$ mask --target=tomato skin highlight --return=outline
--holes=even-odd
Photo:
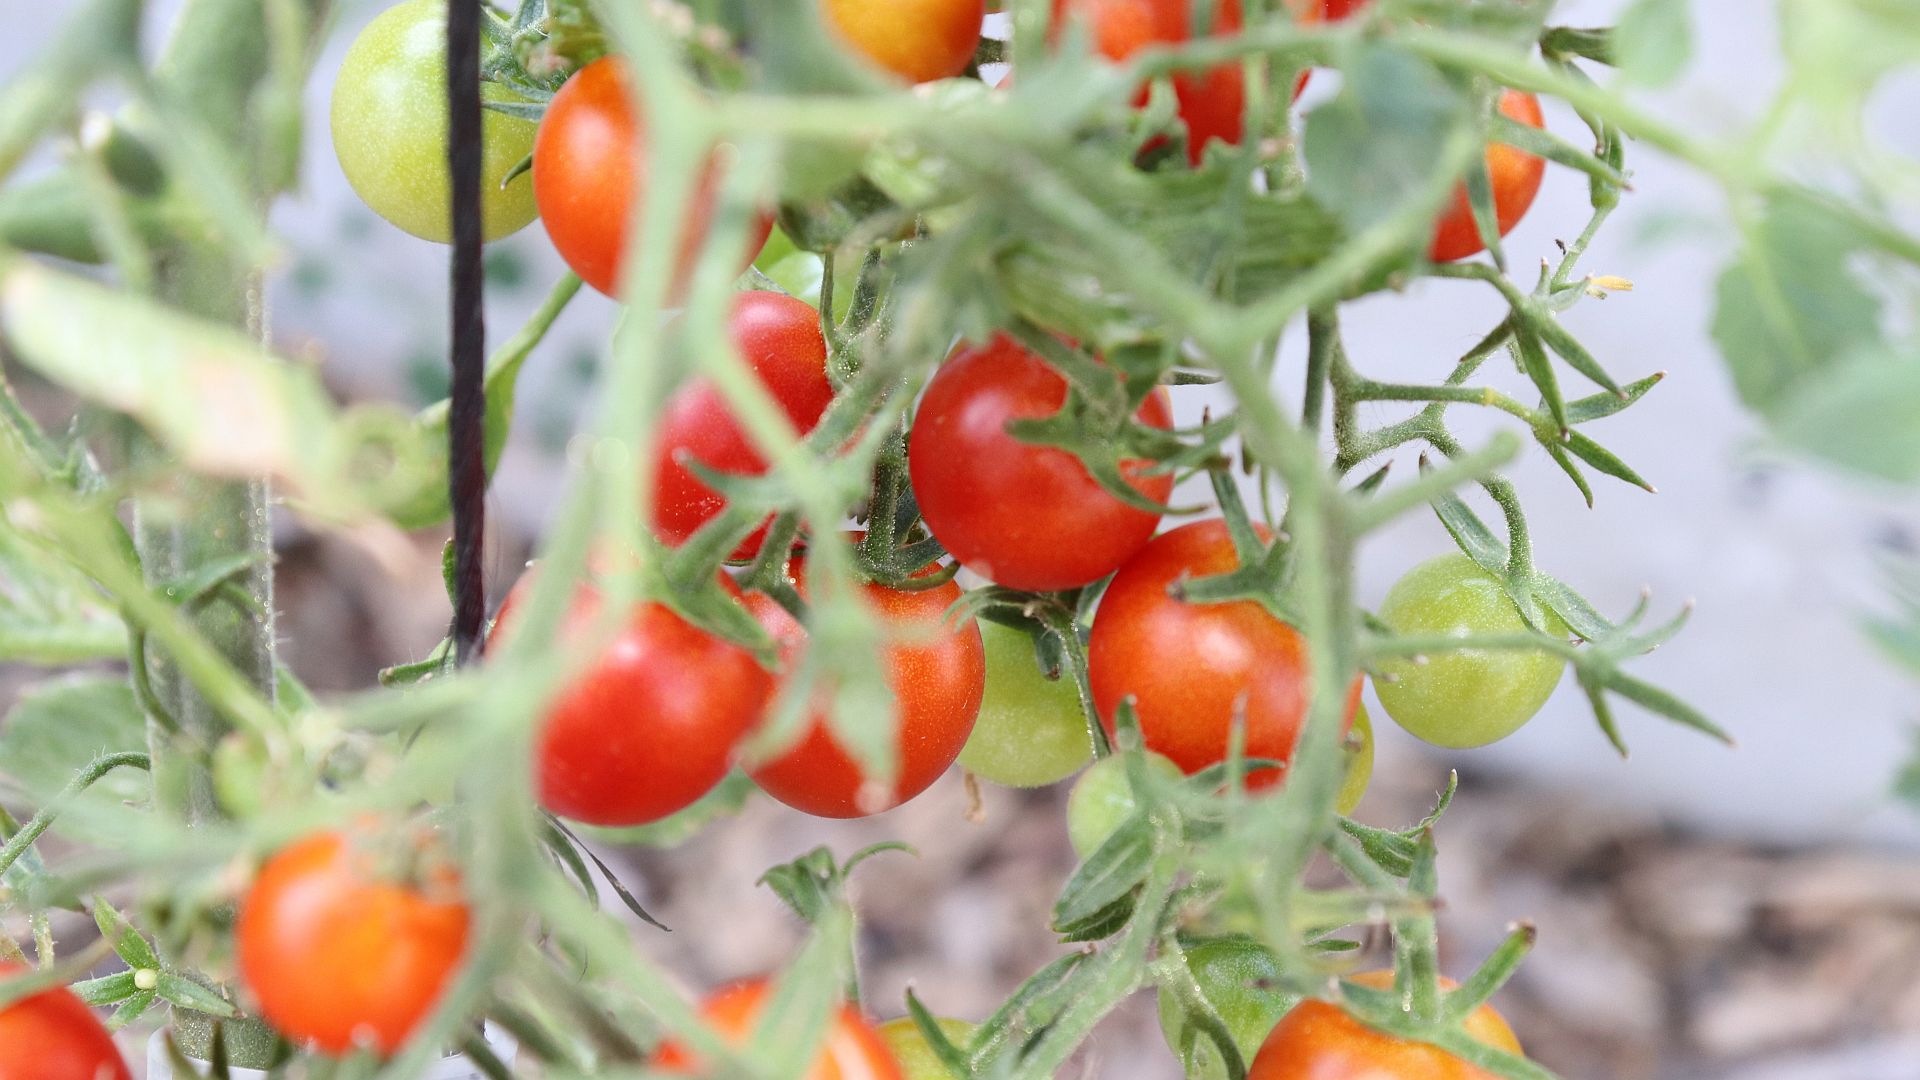
[[[1492,143],[1487,148],[1486,161],[1493,192],[1499,234],[1504,237],[1517,225],[1533,204],[1542,183],[1546,167],[1544,159],[1504,144]],[[1427,258],[1435,263],[1463,260],[1486,250],[1473,218],[1470,198],[1464,183],[1456,189],[1452,201],[1437,224]],[[1509,89],[1504,91],[1499,106],[1500,112],[1512,120],[1538,129],[1545,126],[1539,98],[1529,93]]]
[[[450,868],[420,886],[382,880],[377,855],[363,847],[368,841],[345,832],[323,831],[299,840],[267,859],[241,903],[236,930],[240,970],[267,1020],[287,1037],[334,1055],[349,1053],[364,1042],[382,1054],[394,1054],[428,1015],[465,955],[470,918]]]
[[[1245,757],[1289,761],[1310,701],[1306,643],[1298,632],[1250,600],[1200,605],[1173,598],[1167,590],[1180,581],[1231,572],[1240,565],[1225,522],[1215,519],[1191,523],[1157,537],[1118,571],[1099,603],[1088,646],[1090,683],[1101,721],[1112,736],[1119,702],[1131,696],[1146,748],[1165,755],[1189,775],[1226,759],[1235,715],[1245,711]],[[1265,788],[1281,780],[1281,770],[1263,769],[1247,775],[1249,789]],[[1357,678],[1349,691],[1345,722],[1350,726],[1361,686]]]
[[[1423,664],[1402,658],[1382,663],[1374,688],[1390,717],[1408,732],[1434,745],[1455,749],[1481,747],[1511,735],[1539,712],[1560,682],[1566,666],[1565,658],[1546,651],[1468,649],[1433,652]],[[1498,580],[1462,554],[1452,552],[1417,565],[1390,589],[1377,614],[1388,626],[1403,634],[1461,637],[1526,633],[1527,624]],[[1548,610],[1545,630],[1564,639],[1570,631],[1558,617]]]
[[[1311,998],[1300,1003],[1274,1027],[1248,1069],[1248,1080],[1495,1080],[1495,1075],[1432,1045],[1402,1039],[1368,1028],[1337,1005]],[[1480,1042],[1515,1055],[1524,1053],[1516,1037],[1498,1011],[1483,1003],[1465,1020],[1465,1031]],[[1375,971],[1353,976],[1352,981],[1375,988],[1390,989],[1394,980],[1391,971]],[[1444,988],[1456,986],[1451,980],[1441,979]]]
[[[1038,667],[1032,637],[1026,632],[981,619],[978,624],[985,649],[985,686],[978,720],[958,760],[962,767],[991,783],[1012,787],[1035,787],[1053,784],[1072,775],[1093,760],[1094,746],[1073,676],[1064,672],[1052,680]]]
[[[1151,46],[1180,44],[1191,40],[1194,14],[1192,0],[1053,0],[1050,34],[1057,36],[1071,17],[1079,16],[1091,30],[1094,49],[1112,61],[1123,61]],[[1234,146],[1243,140],[1245,90],[1243,68],[1237,60],[1199,71],[1182,71],[1171,76],[1179,113],[1188,127],[1188,158],[1195,167],[1202,162],[1207,144],[1215,139]],[[1233,37],[1243,26],[1239,0],[1218,0],[1213,12],[1212,37]],[[1322,12],[1317,3],[1290,4],[1299,23],[1320,22]],[[1295,98],[1306,85],[1307,76],[1304,72],[1295,84]],[[1142,87],[1135,104],[1145,104],[1149,89]]]
[[[617,298],[633,198],[644,196],[648,175],[642,152],[646,133],[630,99],[625,71],[617,57],[607,56],[588,64],[570,78],[552,98],[533,143],[532,182],[540,216],[557,251],[577,275],[600,292]],[[682,282],[690,272],[705,240],[716,199],[719,172],[711,159],[696,182],[691,199],[674,218],[681,230],[676,276]],[[743,271],[767,240],[772,224],[771,216],[761,212],[750,228],[738,265]]]
[[[842,1003],[830,1017],[821,1049],[802,1080],[907,1080],[880,1033],[852,1007]],[[748,1041],[759,1015],[772,994],[772,985],[762,978],[727,986],[708,996],[700,1007],[703,1019],[736,1046]],[[652,1065],[665,1073],[694,1076],[702,1073],[700,1063],[688,1050],[671,1041],[658,1050]]]
[[[875,65],[915,84],[959,75],[965,71],[977,47],[985,13],[984,0],[822,0],[827,23],[853,49]]]
[[[901,591],[870,583],[859,587],[893,643],[884,646],[879,659],[894,695],[898,761],[893,790],[877,799],[863,770],[832,736],[824,715],[816,712],[805,735],[783,754],[749,771],[758,786],[777,801],[815,816],[835,818],[863,817],[890,809],[920,794],[954,763],[975,725],[984,692],[985,662],[981,633],[972,618],[958,625],[946,617],[947,608],[962,596],[957,585],[949,581],[929,590]],[[780,643],[787,663],[792,664],[806,644],[806,630],[782,606],[762,593],[748,594],[746,606]],[[804,587],[804,568],[796,564],[795,573]]]
[[[747,476],[763,475],[769,466],[715,384],[700,376],[677,389],[666,404],[656,432],[654,509],[655,531],[668,545],[679,546],[725,506],[725,497],[702,482],[685,462],[688,458],[718,472]],[[835,395],[826,371],[828,352],[816,311],[804,301],[768,290],[737,293],[728,326],[735,346],[801,436],[815,427]],[[748,559],[758,552],[765,535],[764,524],[734,550],[735,559]]]
[[[710,791],[732,769],[738,744],[761,721],[772,692],[773,676],[745,649],[693,625],[662,604],[647,602],[636,605],[628,622],[597,657],[550,704],[536,742],[536,778],[540,804],[557,815],[596,825],[627,826],[650,823],[682,810]],[[601,602],[597,590],[583,584],[560,630],[563,640],[588,634]],[[512,613],[531,578],[518,582],[503,607],[494,634],[512,632]]]
[[[109,1032],[91,1010],[72,992],[63,987],[53,987],[14,1002],[0,1010],[0,1080],[131,1080],[131,1074]],[[0,980],[24,974],[26,970],[17,964],[0,964]]]
[[[1064,449],[1022,442],[1006,430],[1008,422],[1055,415],[1067,398],[1068,382],[1039,357],[1004,335],[988,344],[956,351],[932,378],[918,407],[908,446],[908,464],[916,498],[930,530],[963,565],[1001,585],[1028,591],[1054,591],[1079,587],[1109,575],[1148,542],[1161,516],[1129,506],[1101,487],[1078,458]],[[1172,493],[1171,474],[1146,474],[1150,462],[1136,461],[1121,465],[1128,483],[1148,499],[1163,503]],[[1162,430],[1171,426],[1169,397],[1158,387],[1138,407],[1137,420]]]
[[[332,141],[341,169],[361,200],[386,221],[417,237],[440,243],[451,242],[452,225],[445,96],[445,0],[408,0],[381,13],[352,41],[335,80],[329,114]],[[493,240],[513,233],[534,220],[535,202],[531,186],[521,177],[502,187],[501,180],[532,150],[536,124],[487,109],[482,116],[481,215],[483,240]],[[481,83],[482,98],[491,101],[525,101],[497,82]]]

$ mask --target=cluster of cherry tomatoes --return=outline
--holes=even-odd
[[[1297,630],[1255,602],[1192,603],[1177,586],[1238,569],[1242,557],[1224,520],[1201,520],[1159,532],[1174,476],[1150,460],[1123,461],[1118,476],[1138,497],[1123,500],[1070,451],[1017,438],[1008,425],[1053,416],[1069,401],[1069,382],[1041,355],[1008,336],[960,346],[937,369],[918,404],[907,444],[907,469],[925,530],[964,568],[1005,589],[1050,595],[1106,582],[1086,640],[1086,689],[1109,738],[1124,702],[1131,707],[1152,769],[1187,775],[1224,761],[1237,724],[1247,757],[1275,762],[1248,777],[1256,790],[1282,780],[1311,696],[1306,643]],[[397,1050],[434,1007],[467,952],[470,915],[458,877],[433,840],[347,830],[307,836],[269,858],[243,901],[237,928],[239,967],[264,1016],[291,1038],[329,1053]],[[868,582],[860,593],[886,634],[877,662],[892,692],[897,763],[889,785],[876,784],[818,714],[786,749],[748,768],[758,787],[792,808],[831,818],[877,813],[915,797],[956,761],[988,780],[1024,787],[1061,781],[1094,761],[1095,744],[1074,680],[1041,669],[1027,632],[958,616],[961,588],[945,576],[899,588]],[[534,765],[541,804],[563,817],[606,826],[654,822],[692,805],[737,766],[742,742],[762,725],[783,679],[746,649],[644,601],[542,717]],[[559,254],[590,285],[617,296],[631,200],[646,188],[644,134],[618,58],[586,65],[557,90],[539,123],[490,110],[485,119],[485,235],[497,238],[540,217]],[[331,123],[342,169],[368,204],[399,227],[431,239],[449,236],[441,105],[443,0],[408,0],[377,18],[349,49],[335,91]],[[1220,939],[1193,947],[1189,964],[1250,1061],[1253,1080],[1299,1077],[1477,1077],[1484,1074],[1440,1050],[1373,1031],[1336,1006],[1265,991],[1273,956],[1251,941]],[[1376,687],[1387,713],[1415,735],[1446,747],[1478,746],[1510,734],[1540,708],[1565,666],[1554,653],[1458,651],[1384,672]],[[768,467],[715,388],[697,380],[678,389],[657,429],[654,530],[667,545],[682,543],[725,505],[697,470],[756,476]],[[822,0],[828,25],[862,61],[913,83],[962,75],[978,46],[984,0]],[[732,341],[798,432],[812,430],[834,397],[819,316],[807,303],[775,292],[741,292],[730,314]],[[54,989],[0,1010],[0,1079],[128,1076],[100,1024],[67,992]],[[1450,635],[1517,632],[1527,625],[1497,579],[1461,555],[1420,565],[1392,589],[1378,617],[1399,632]],[[809,1078],[937,1078],[945,1072],[910,1020],[876,1028],[850,1007],[837,1011]],[[1116,60],[1194,33],[1189,0],[1054,0],[1055,32],[1081,19],[1098,53]],[[1238,61],[1172,78],[1191,161],[1199,166],[1209,144],[1242,140],[1243,72]],[[1084,857],[1133,810],[1118,757],[1089,768],[1070,799],[1069,835]],[[1509,230],[1535,197],[1544,163],[1510,147],[1487,151],[1500,231]],[[809,646],[806,621],[765,593],[744,594],[723,573],[721,583],[780,645],[782,672]],[[704,1015],[723,1035],[744,1040],[768,997],[768,984],[749,981],[710,996]],[[1351,811],[1371,771],[1370,731],[1357,681],[1345,691],[1350,768],[1340,810]],[[1467,258],[1483,248],[1463,189],[1434,229],[1433,260]],[[702,245],[715,191],[707,175],[683,219],[682,264]],[[1139,397],[1132,420],[1150,430],[1171,427],[1169,391],[1156,386]],[[1467,1029],[1486,1044],[1518,1053],[1511,1031],[1484,1006]],[[591,584],[581,586],[561,633],[582,633],[603,602]],[[46,1046],[72,1060],[22,1073],[9,1047]],[[1366,0],[1323,0],[1297,13],[1304,22],[1344,18]],[[1541,124],[1538,101],[1510,91],[1499,107],[1520,123]],[[672,1043],[657,1052],[657,1069],[693,1075],[698,1060]],[[1210,32],[1230,36],[1242,27],[1237,0],[1219,0]],[[1181,1012],[1162,1005],[1173,1045],[1194,1046]],[[740,254],[743,267],[769,235],[763,215]],[[806,556],[789,561],[794,593],[807,595]],[[504,607],[495,633],[513,633],[519,588]],[[763,526],[733,554],[751,559],[767,540]],[[512,92],[488,83],[490,100],[513,100]],[[529,155],[531,176],[509,178]],[[957,1040],[970,1026],[943,1020]]]

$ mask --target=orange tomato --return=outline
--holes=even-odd
[[[1248,1070],[1248,1080],[1497,1080],[1492,1074],[1430,1044],[1402,1039],[1371,1029],[1334,1004],[1311,999],[1296,1006],[1272,1029]],[[1523,1052],[1515,1034],[1496,1010],[1484,1003],[1469,1016],[1464,1026],[1468,1034],[1486,1045],[1517,1055]],[[1352,981],[1374,988],[1390,989],[1394,978],[1390,971],[1373,971],[1352,977]],[[1450,989],[1456,984],[1443,978],[1442,985]]]
[[[1485,158],[1491,181],[1499,235],[1506,236],[1532,206],[1541,185],[1546,165],[1545,160],[1505,144],[1490,144]],[[1468,258],[1486,249],[1474,221],[1470,199],[1463,183],[1438,223],[1428,255],[1433,262],[1448,262]],[[1539,99],[1531,94],[1509,89],[1504,92],[1499,106],[1501,113],[1513,120],[1539,129],[1545,125]]]
[[[823,0],[828,23],[854,50],[879,67],[916,84],[962,74],[977,48],[985,12],[984,0]]]
[[[900,1068],[879,1032],[852,1008],[843,1004],[832,1014],[822,1047],[802,1080],[903,1080]],[[773,987],[763,978],[731,985],[712,994],[704,1001],[700,1012],[705,1020],[733,1044],[745,1043]],[[678,1044],[668,1043],[657,1054],[653,1065],[667,1073],[697,1076],[700,1066],[696,1058]]]

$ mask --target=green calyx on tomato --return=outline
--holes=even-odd
[[[444,243],[451,240],[452,223],[447,144],[445,45],[445,0],[406,0],[377,16],[351,44],[336,78],[330,109],[331,138],[342,170],[362,202],[396,227],[424,239]],[[481,144],[482,234],[487,241],[504,237],[527,225],[536,215],[533,185],[527,176],[501,183],[533,151],[536,123],[489,109],[483,111]],[[508,102],[525,100],[498,83],[483,82],[482,100]]]
[[[1093,741],[1073,677],[1056,672],[1052,678],[1038,667],[1033,638],[1023,631],[982,619],[979,624],[985,649],[986,677],[979,718],[958,760],[961,766],[988,782],[1011,787],[1036,787],[1054,783],[1073,775],[1093,759]]]
[[[1420,663],[1409,658],[1382,663],[1374,687],[1389,716],[1408,732],[1435,745],[1457,749],[1484,746],[1512,734],[1538,713],[1561,680],[1567,661],[1548,650],[1462,648],[1433,652]],[[1414,568],[1392,587],[1376,614],[1398,634],[1463,638],[1527,633],[1531,629],[1500,581],[1461,553],[1436,557]],[[1564,640],[1570,631],[1556,614],[1546,611],[1544,632]]]

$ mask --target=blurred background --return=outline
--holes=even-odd
[[[1535,1058],[1571,1079],[1914,1080],[1920,1069],[1920,814],[1892,794],[1920,720],[1920,684],[1878,656],[1858,627],[1881,603],[1880,560],[1920,552],[1920,500],[1777,455],[1741,410],[1707,335],[1715,276],[1732,242],[1716,192],[1653,153],[1629,153],[1637,189],[1592,249],[1585,270],[1631,279],[1636,289],[1574,311],[1572,326],[1621,380],[1667,372],[1645,405],[1604,423],[1598,434],[1660,490],[1603,485],[1591,511],[1537,446],[1511,473],[1527,498],[1540,564],[1619,616],[1649,591],[1655,619],[1694,604],[1689,629],[1633,670],[1699,706],[1740,740],[1732,750],[1623,706],[1630,761],[1613,754],[1571,683],[1520,734],[1485,751],[1440,752],[1381,722],[1376,783],[1356,816],[1392,826],[1418,819],[1454,769],[1463,786],[1440,830],[1445,966],[1462,975],[1519,919],[1539,926],[1540,947],[1497,1001]],[[986,790],[975,814],[956,774],[907,807],[861,823],[812,820],[761,799],[672,850],[606,844],[606,855],[675,934],[635,931],[693,990],[779,964],[800,929],[756,879],[765,868],[823,843],[842,855],[880,839],[905,839],[920,855],[876,858],[857,875],[871,1007],[896,1016],[909,984],[939,1013],[978,1018],[1054,951],[1045,912],[1072,865],[1061,812],[1066,790]],[[323,122],[332,73],[353,33],[384,5],[347,0],[314,82],[305,187],[276,214],[286,258],[271,282],[273,332],[282,353],[314,362],[341,396],[422,404],[445,395],[444,249],[401,234],[364,210],[337,169]],[[318,691],[369,686],[381,667],[425,656],[449,618],[438,570],[442,535],[318,534],[283,516],[281,598],[286,659]],[[554,508],[572,435],[593,394],[615,305],[588,290],[569,309],[522,377],[514,435],[491,497],[493,595],[510,585]],[[1687,79],[1650,101],[1670,121],[1713,130],[1750,118],[1777,84],[1780,44],[1770,6],[1750,0],[1695,0],[1696,63]],[[1351,306],[1342,315],[1356,365],[1385,379],[1436,376],[1500,317],[1475,287],[1437,281]],[[537,225],[489,250],[489,327],[496,340],[515,329],[562,267]],[[1116,1015],[1082,1075],[1167,1080],[1179,1075],[1142,997]],[[1553,169],[1539,203],[1506,245],[1518,276],[1586,220],[1585,179]],[[1363,551],[1362,600],[1373,603],[1406,568],[1450,545],[1437,520],[1412,517]],[[1885,86],[1871,136],[1890,152],[1920,157],[1920,79]],[[16,64],[78,5],[54,0],[11,13],[15,32],[0,37],[0,72]],[[1556,22],[1610,23],[1622,0],[1568,0]],[[1296,396],[1304,343],[1289,341],[1276,393]],[[1192,423],[1215,399],[1202,387],[1176,393],[1177,418]],[[1578,139],[1572,114],[1549,111],[1549,126]],[[6,671],[0,697],[10,698],[31,673]],[[1373,405],[1372,423],[1397,417],[1393,406]],[[1323,73],[1307,102],[1331,90]]]

